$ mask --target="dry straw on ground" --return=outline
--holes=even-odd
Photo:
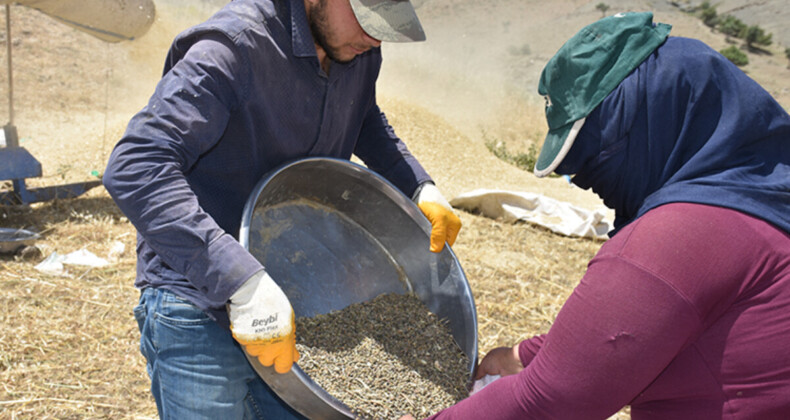
[[[41,232],[44,236],[37,244],[45,256],[55,251],[63,253],[84,248],[106,259],[114,241],[125,243],[126,252],[105,268],[67,267],[64,276],[45,275],[35,270],[36,261],[17,261],[7,256],[0,257],[0,350],[0,419],[25,418],[130,418],[156,414],[151,399],[146,390],[149,382],[139,353],[139,334],[130,310],[139,293],[131,286],[134,274],[134,235],[132,229],[105,193],[98,191],[80,199],[33,206],[29,208],[2,208],[3,226],[26,226]]]

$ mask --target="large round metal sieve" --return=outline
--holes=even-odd
[[[438,254],[429,252],[430,224],[415,204],[385,179],[364,167],[348,161],[328,158],[307,158],[286,165],[268,174],[258,184],[246,203],[241,224],[240,241],[264,266],[290,299],[297,317],[315,315],[342,309],[351,304],[366,301],[386,292],[404,293],[412,290],[438,317],[447,319],[453,337],[470,360],[468,368],[470,381],[477,357],[477,325],[475,305],[467,280],[458,261],[449,246]],[[257,372],[285,402],[312,420],[354,418],[350,409],[315,383],[296,365],[287,374],[277,374],[272,368],[262,366],[253,356],[248,358]]]

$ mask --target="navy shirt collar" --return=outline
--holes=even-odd
[[[291,27],[293,48],[294,56],[299,57],[306,57],[317,56],[313,39],[307,19],[305,6],[302,0],[291,0]]]

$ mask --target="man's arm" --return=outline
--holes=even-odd
[[[461,221],[454,213],[451,206],[439,191],[427,173],[417,160],[409,151],[404,142],[397,136],[378,106],[374,105],[370,110],[364,121],[359,140],[354,153],[361,158],[369,168],[384,176],[405,194],[414,200],[432,225],[430,251],[439,253],[446,243],[453,244],[461,227]]]
[[[261,269],[260,263],[253,257],[230,235],[222,230],[211,216],[200,207],[197,197],[188,184],[185,175],[205,151],[213,147],[221,137],[231,110],[238,99],[233,87],[228,83],[228,74],[239,74],[241,65],[229,41],[220,36],[195,42],[184,57],[163,76],[147,106],[132,118],[123,137],[113,151],[103,178],[104,185],[118,205],[153,250],[173,269],[183,275],[217,307],[222,307],[242,282]]]
[[[416,158],[411,154],[406,145],[397,135],[389,124],[385,115],[377,105],[373,105],[366,115],[354,153],[365,163],[367,167],[383,176],[391,182],[406,195],[411,197],[419,185],[432,180]]]

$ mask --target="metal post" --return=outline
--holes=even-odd
[[[8,83],[9,116],[9,125],[13,125],[14,121],[13,96],[13,86],[12,63],[12,51],[11,28],[10,19],[11,21],[10,8],[10,4],[5,4],[6,18],[6,31],[7,37],[6,41],[7,45],[7,61]]]

